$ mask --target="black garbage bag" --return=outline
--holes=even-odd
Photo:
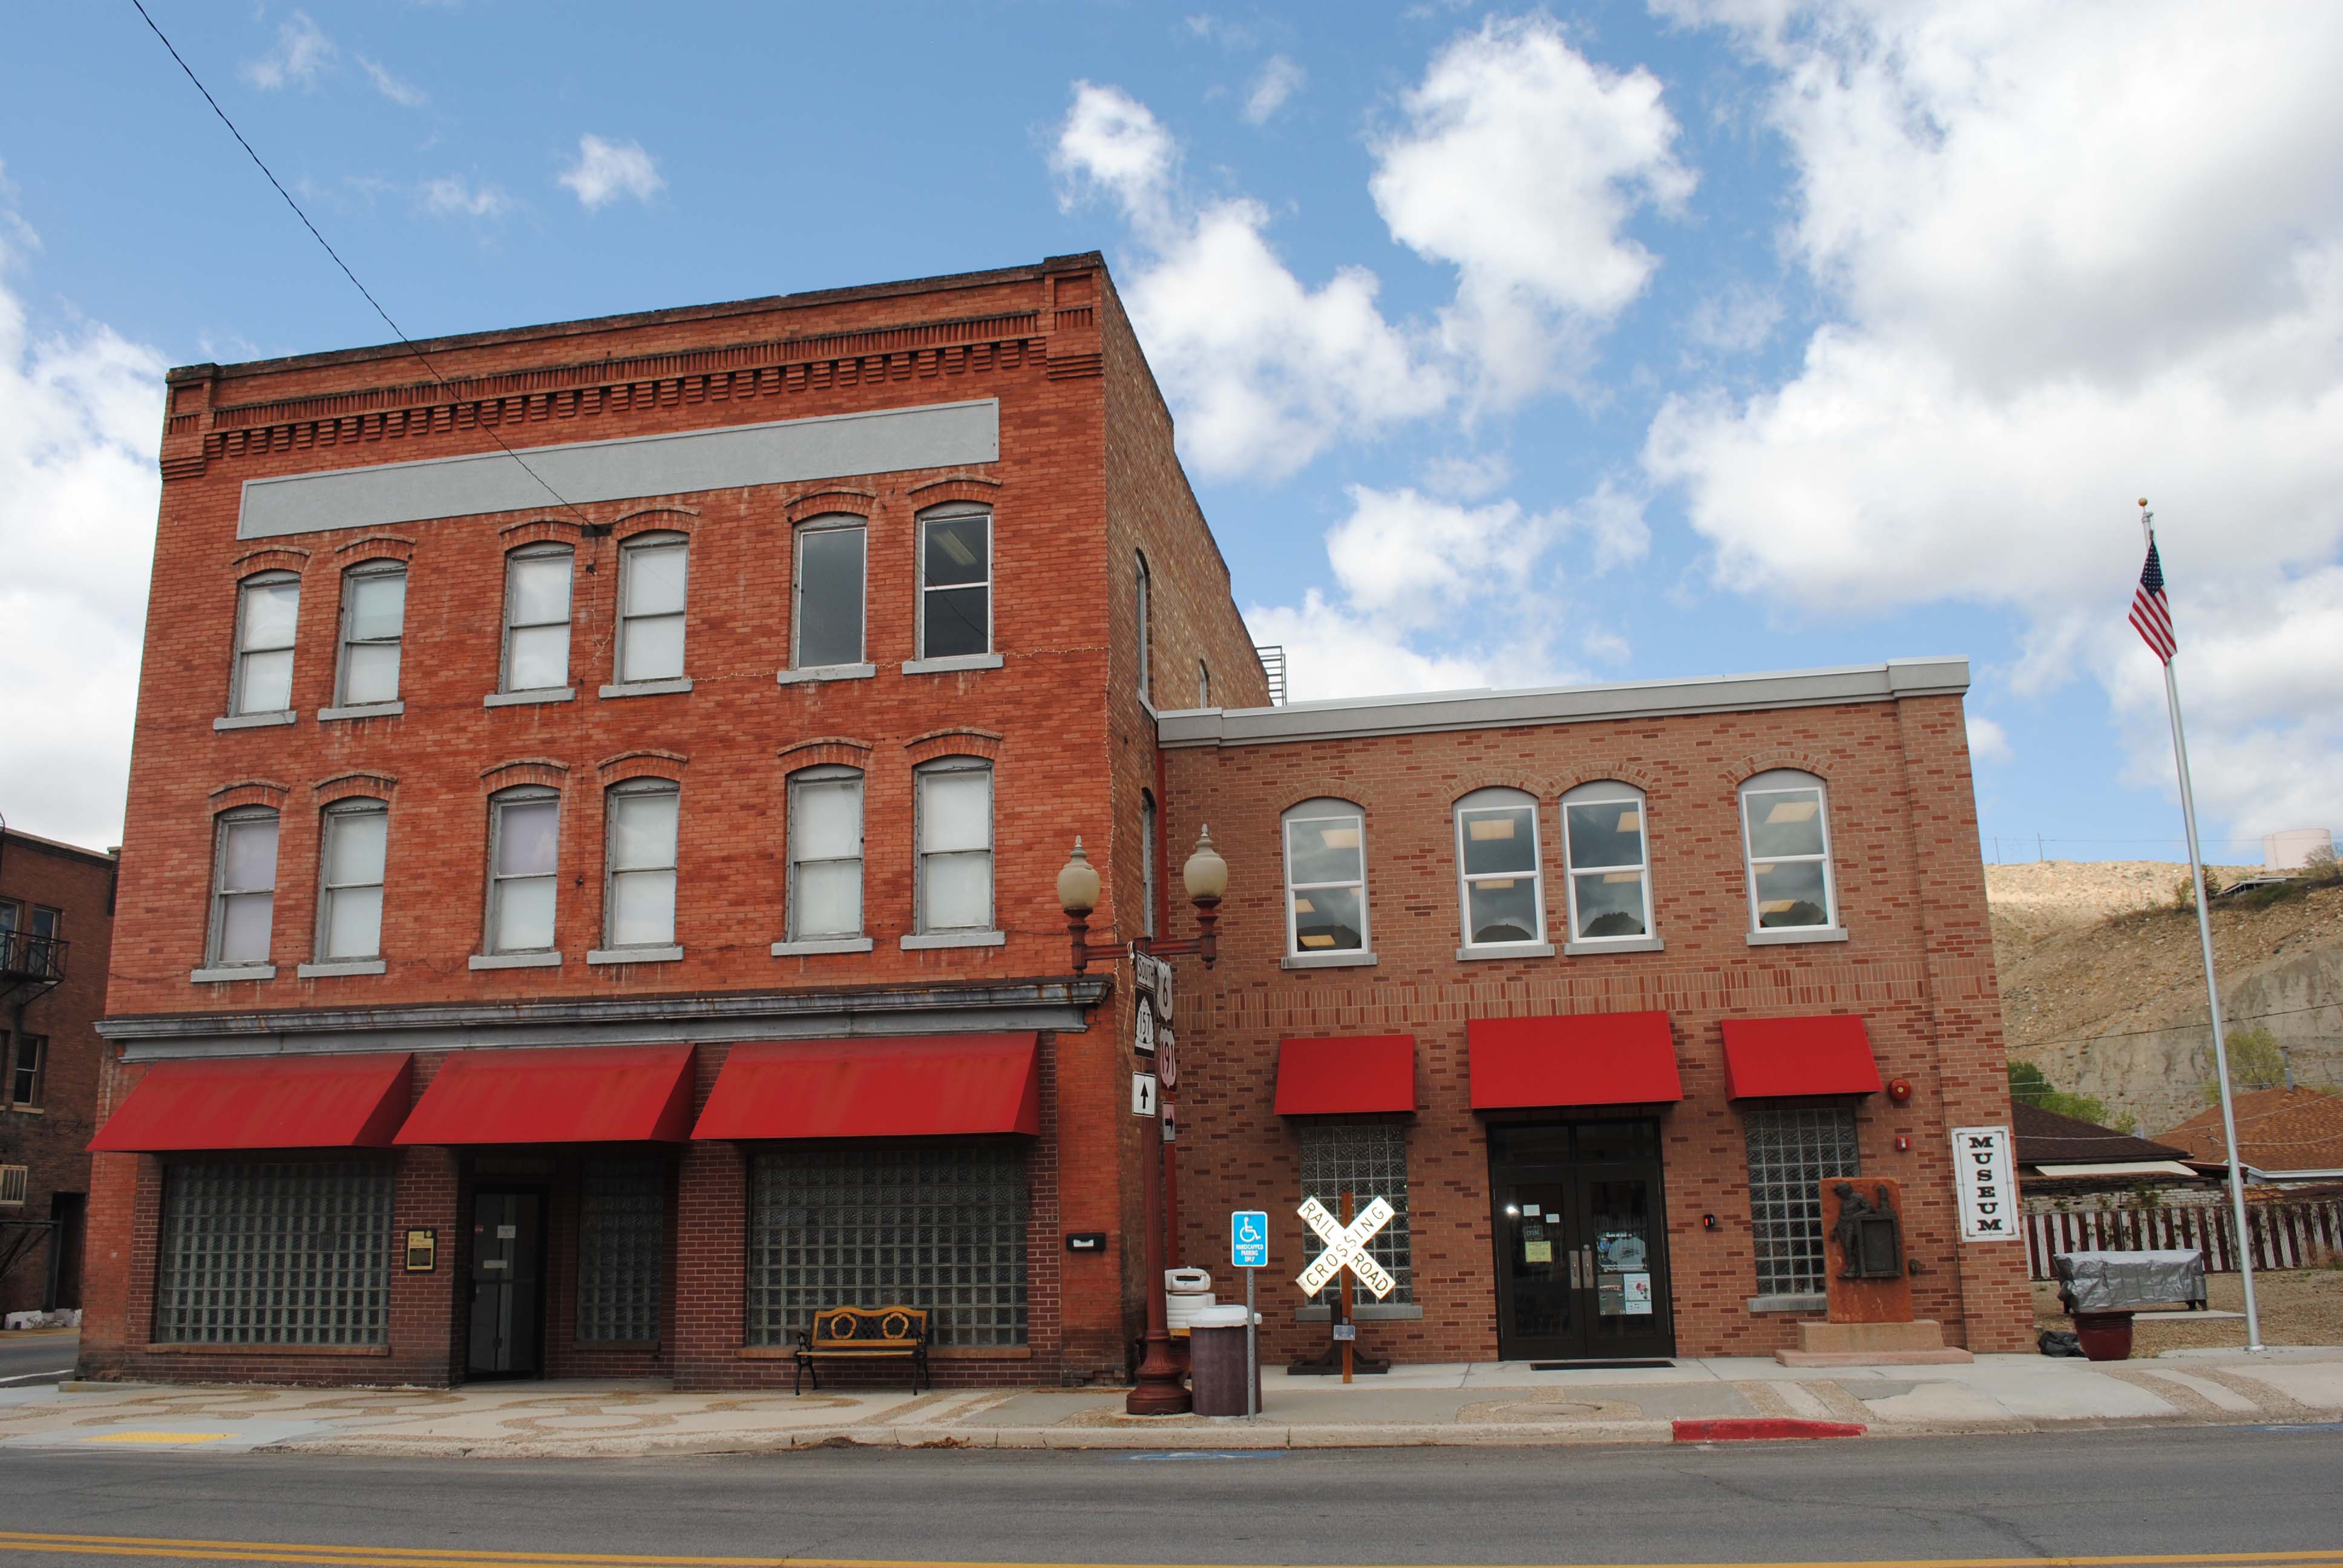
[[[2076,1332],[2065,1331],[2046,1330],[2038,1334],[2037,1342],[2040,1352],[2047,1357],[2083,1358],[2085,1354]]]

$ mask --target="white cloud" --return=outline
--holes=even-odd
[[[2343,792],[2343,745],[2300,719],[2343,698],[2337,586],[2343,569],[2343,109],[2328,65],[2343,54],[2343,9],[2320,2],[2207,8],[2183,0],[2096,0],[2050,7],[1889,0],[1669,0],[1680,18],[1722,24],[1775,80],[1767,111],[1796,169],[1786,247],[1833,309],[1786,383],[1745,398],[1717,389],[1670,398],[1653,424],[1644,454],[1652,477],[1682,487],[1693,524],[1714,546],[1715,576],[1798,614],[1867,613],[1954,598],[2011,608],[2021,620],[2022,688],[2087,670],[2110,690],[2137,779],[2171,787],[2157,668],[2121,620],[2140,554],[2129,498],[2147,493],[2160,508],[2205,807],[2245,829],[2332,819]]]
[[[558,183],[570,189],[588,211],[592,212],[624,196],[647,204],[667,185],[651,156],[636,141],[613,142],[589,133],[580,136],[577,162],[558,176]]]
[[[1424,654],[1403,646],[1374,621],[1328,604],[1318,590],[1311,589],[1299,607],[1254,607],[1245,613],[1249,631],[1257,645],[1282,647],[1286,652],[1290,701],[1312,701],[1398,693],[1475,689],[1494,684],[1488,667],[1477,658],[1450,654]]]
[[[1263,65],[1251,86],[1241,116],[1246,123],[1257,126],[1265,124],[1306,84],[1306,70],[1289,57],[1281,54],[1271,56]]]
[[[1458,612],[1498,584],[1525,590],[1534,567],[1557,534],[1554,519],[1529,515],[1512,498],[1472,508],[1423,496],[1411,487],[1384,492],[1355,484],[1348,487],[1352,514],[1327,535],[1327,552],[1352,610],[1380,619],[1393,628],[1423,629],[1452,626]]]
[[[99,848],[119,840],[159,483],[156,467],[163,397],[161,355],[96,324],[36,338],[5,276],[13,256],[0,246],[0,619],[10,630],[0,641],[0,689],[7,692],[8,743],[0,749],[0,811],[18,829]]]
[[[1182,449],[1206,476],[1280,477],[1300,468],[1340,436],[1363,437],[1392,424],[1436,413],[1449,398],[1448,382],[1378,310],[1376,277],[1363,268],[1346,267],[1316,289],[1297,279],[1265,238],[1270,215],[1259,203],[1239,197],[1196,203],[1180,185],[1178,145],[1147,107],[1117,88],[1080,82],[1051,159],[1068,206],[1100,196],[1119,205],[1143,254],[1123,290],[1152,366],[1180,411]]]
[[[276,47],[259,58],[241,64],[238,75],[252,86],[271,92],[294,84],[307,91],[315,91],[320,75],[331,65],[340,51],[305,12],[295,10],[279,25]]]
[[[397,76],[382,65],[364,55],[357,55],[357,61],[379,93],[386,98],[404,107],[418,107],[427,102],[427,95],[421,88]]]
[[[499,216],[512,206],[509,196],[492,183],[472,187],[459,176],[442,176],[425,182],[420,189],[426,207],[436,216],[484,217]]]
[[[1685,335],[1699,346],[1723,353],[1748,354],[1766,345],[1782,318],[1783,309],[1778,297],[1740,281],[1700,298],[1685,320]]]
[[[1982,762],[1998,762],[2010,760],[2013,752],[2005,729],[1999,723],[1981,714],[1970,712],[1966,715],[1966,742],[1972,759]]]
[[[1594,339],[1644,289],[1658,261],[1624,230],[1640,208],[1674,210],[1691,194],[1695,179],[1674,154],[1678,126],[1663,104],[1659,80],[1643,68],[1622,74],[1594,64],[1572,47],[1551,17],[1493,20],[1443,48],[1403,101],[1404,126],[1377,142],[1371,192],[1393,236],[1428,259],[1453,265],[1458,276],[1456,297],[1441,317],[1445,345],[1473,367],[1482,399],[1509,405],[1556,385],[1574,385],[1588,366]]]

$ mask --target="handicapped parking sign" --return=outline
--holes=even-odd
[[[1232,1265],[1243,1270],[1268,1267],[1268,1231],[1266,1211],[1241,1211],[1231,1213]]]

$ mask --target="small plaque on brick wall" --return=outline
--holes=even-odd
[[[436,1229],[410,1229],[406,1231],[405,1252],[405,1271],[428,1274],[436,1270]]]

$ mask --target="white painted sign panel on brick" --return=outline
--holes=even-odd
[[[2015,1241],[2021,1236],[2011,1130],[2006,1126],[1956,1128],[1951,1133],[1962,1238],[1965,1241]]]

